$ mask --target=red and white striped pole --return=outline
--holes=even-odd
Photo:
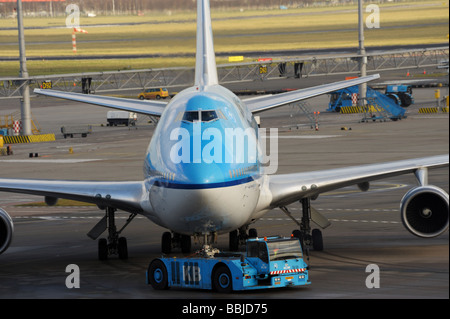
[[[78,28],[73,28],[72,37],[72,43],[73,49],[73,53],[77,53],[76,42],[76,32],[85,33],[89,33],[86,30]]]
[[[73,53],[77,53],[76,42],[76,28],[74,28],[72,34],[72,39]]]

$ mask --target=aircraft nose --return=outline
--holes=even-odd
[[[207,164],[201,163],[186,163],[181,166],[175,179],[175,180],[184,181],[188,182],[192,184],[205,184],[220,183],[225,181],[227,177],[227,168],[224,164],[211,163]]]

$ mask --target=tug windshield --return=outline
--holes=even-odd
[[[302,258],[302,251],[299,240],[282,240],[276,241],[267,242],[268,247],[269,251],[269,257],[271,261],[287,259],[298,258]]]

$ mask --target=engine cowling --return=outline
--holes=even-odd
[[[14,230],[13,222],[11,218],[8,214],[7,212],[0,208],[0,254],[7,250],[12,240],[12,238]]]
[[[400,209],[402,222],[407,229],[413,234],[419,237],[426,238],[430,238],[438,236],[448,230],[449,224],[449,195],[443,190],[435,186],[429,185],[416,187],[407,192],[401,201]]]

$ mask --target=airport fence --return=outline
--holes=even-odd
[[[99,72],[92,72],[73,74],[34,76],[24,79],[19,77],[0,78],[0,99],[22,98],[22,87],[27,84],[32,88],[54,89],[63,91],[83,93],[105,93],[141,90],[148,88],[166,87],[175,90],[193,85],[195,68],[191,67],[169,68]],[[357,75],[359,71],[359,62],[362,56],[355,54],[338,54],[331,56],[313,56],[272,59],[262,59],[256,62],[244,63],[231,63],[218,66],[219,82],[224,84],[238,82],[261,81],[286,78],[300,78],[331,75]],[[373,73],[394,70],[409,70],[431,68],[448,69],[449,53],[449,47],[444,47],[410,50],[396,50],[371,53],[367,54],[367,73]]]

